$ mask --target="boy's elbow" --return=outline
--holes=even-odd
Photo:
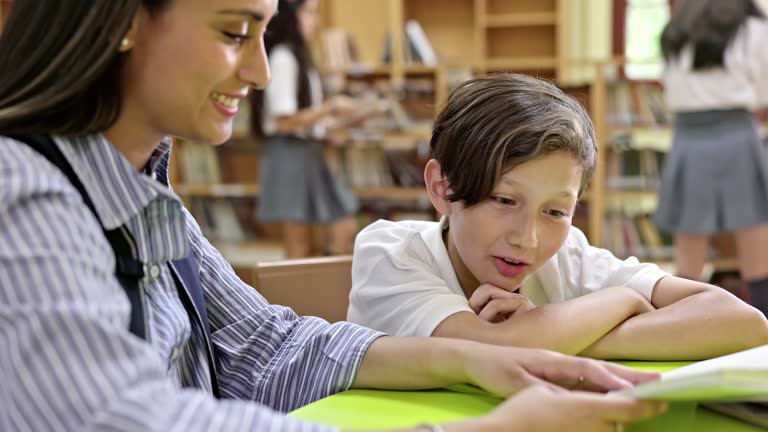
[[[755,335],[754,346],[768,345],[768,320],[764,314],[759,310],[753,307],[749,307],[750,310],[746,313],[749,314],[750,328],[754,329],[753,334]]]
[[[731,330],[732,334],[738,335],[738,340],[743,344],[742,349],[748,349],[754,347],[768,344],[768,321],[761,311],[751,306],[734,295],[718,287],[717,289],[710,290],[705,294],[708,300],[707,304],[711,305],[712,310],[720,310],[719,316],[719,320]]]
[[[738,307],[736,311],[738,315],[738,320],[741,324],[740,329],[740,334],[744,336],[744,340],[749,342],[749,347],[760,346],[768,344],[768,320],[761,311],[738,299],[734,299]]]

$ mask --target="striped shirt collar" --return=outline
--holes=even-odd
[[[80,180],[93,203],[104,228],[108,230],[114,229],[125,224],[149,204],[153,199],[160,197],[180,202],[179,198],[168,188],[155,180],[154,172],[167,179],[167,160],[171,146],[171,139],[162,140],[150,158],[146,173],[138,172],[117,149],[101,134],[73,138],[54,136],[54,140]]]

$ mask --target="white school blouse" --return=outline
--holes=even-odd
[[[693,51],[691,46],[684,47],[677,58],[665,65],[663,80],[666,100],[670,109],[677,112],[743,108],[753,110],[768,106],[768,40],[768,19],[752,17],[745,22],[726,50],[724,57],[725,67],[692,71]]]
[[[442,236],[447,219],[440,222],[408,221],[395,222],[380,220],[367,227],[356,237],[352,269],[352,286],[347,320],[393,335],[408,336],[430,336],[436,327],[449,316],[462,311],[472,312],[450,261]],[[537,305],[562,302],[608,287],[625,286],[637,291],[650,301],[653,289],[658,280],[669,275],[653,264],[641,264],[635,257],[621,261],[606,250],[590,246],[585,236],[579,229],[572,227],[564,244],[557,253],[523,284],[519,292]]]
[[[299,67],[298,60],[288,46],[283,44],[273,47],[269,54],[269,63],[271,75],[271,81],[265,90],[264,99],[264,112],[262,120],[263,132],[268,136],[276,133],[276,117],[296,114],[299,110],[298,103],[299,81]],[[318,107],[322,105],[323,99],[322,81],[317,71],[313,69],[308,71],[311,107]],[[302,136],[321,137],[325,135],[325,127],[318,123],[301,134]]]

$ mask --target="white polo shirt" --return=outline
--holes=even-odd
[[[436,327],[449,316],[462,311],[472,312],[450,261],[442,236],[447,219],[440,222],[406,221],[396,222],[380,220],[368,226],[356,237],[352,269],[352,286],[347,320],[393,335],[406,336],[430,336]],[[637,291],[650,301],[653,288],[658,280],[669,274],[652,264],[641,264],[635,257],[622,261],[606,250],[590,246],[585,236],[579,229],[572,227],[564,244],[557,253],[523,284],[519,292],[537,305],[562,302],[608,287],[625,286]]]

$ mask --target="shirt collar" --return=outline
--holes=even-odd
[[[434,256],[437,263],[440,275],[454,293],[464,296],[465,295],[462,289],[455,271],[451,262],[443,237],[443,232],[448,226],[448,217],[443,215],[438,224],[433,224],[426,230],[422,234],[423,239]]]
[[[80,180],[93,203],[97,214],[104,228],[108,230],[114,229],[125,224],[136,215],[154,199],[159,197],[180,202],[179,198],[168,188],[154,180],[153,175],[137,171],[111,143],[100,134],[71,138],[53,136],[54,140]],[[147,172],[154,173],[155,168],[163,172],[156,173],[167,179],[167,165],[162,162],[167,160],[171,146],[170,140],[164,140],[157,147],[150,158]]]

